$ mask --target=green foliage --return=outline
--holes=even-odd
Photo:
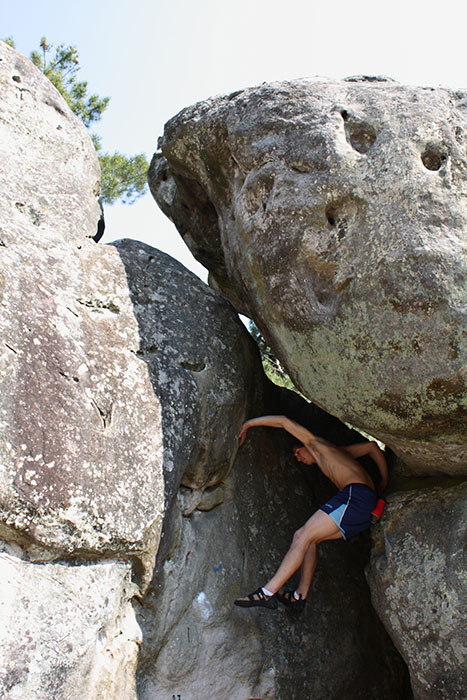
[[[104,201],[111,204],[120,199],[125,204],[132,204],[137,198],[143,194],[146,187],[148,166],[145,156],[141,154],[131,157],[130,158],[117,152],[112,155],[108,154],[99,155],[101,170],[101,195]]]
[[[277,385],[299,393],[297,389],[288,375],[281,365],[271,348],[267,344],[254,322],[250,320],[248,327],[250,333],[258,345],[260,351],[264,372],[271,381]]]
[[[46,37],[42,37],[40,43],[41,52],[33,51],[30,56],[31,60],[49,79],[63,96],[74,113],[81,118],[86,127],[100,120],[109,103],[110,97],[101,98],[95,94],[88,95],[88,81],[78,81],[77,74],[80,69],[78,52],[76,47],[61,44],[56,47],[55,52],[51,54],[53,45],[48,43]]]
[[[80,69],[77,47],[60,44],[54,49],[44,36],[40,39],[40,50],[31,52],[30,59],[49,79],[64,98],[72,110],[83,122],[87,128],[100,120],[110,101],[109,97],[102,98],[95,94],[88,94],[88,81],[79,81],[77,75]],[[100,139],[95,133],[90,136],[97,151],[101,169],[101,197],[104,203],[111,204],[120,199],[124,204],[131,204],[145,192],[149,165],[144,154],[129,156],[116,152],[112,154],[103,152]],[[11,36],[3,40],[14,49],[16,44]]]

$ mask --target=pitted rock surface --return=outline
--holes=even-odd
[[[140,337],[124,266],[116,249],[84,241],[80,249],[65,243],[57,246],[52,233],[50,246],[18,243],[1,248],[1,307],[2,345],[0,349],[1,488],[0,514],[4,538],[17,540],[29,547],[42,546],[45,559],[66,555],[131,554],[149,564],[158,542],[164,505],[163,454],[160,402],[151,383],[146,363],[138,355]],[[47,241],[45,229],[41,241]]]
[[[254,319],[295,382],[308,397],[338,417],[360,427],[391,446],[412,473],[465,473],[466,357],[467,92],[403,86],[385,79],[354,78],[345,81],[313,80],[267,84],[203,102],[183,110],[167,124],[149,173],[150,187],[159,204],[174,222],[196,257],[211,270],[211,284],[222,290],[235,306]]]
[[[149,567],[157,546],[164,506],[181,482],[202,490],[220,481],[228,472],[236,453],[238,432],[244,415],[251,352],[257,349],[229,303],[175,261],[151,247],[132,241],[119,241],[115,247],[84,243],[80,250],[67,246],[34,249],[28,244],[8,245],[2,252],[2,332],[0,412],[3,437],[0,512],[9,536],[33,547],[38,544],[58,554],[115,554],[139,556]]]
[[[83,122],[74,115],[63,98],[48,79],[27,59],[0,40],[0,208],[3,220],[0,230],[0,241],[4,243],[28,237],[39,242],[45,229],[53,228],[60,232],[58,240],[80,241],[96,234],[101,212],[98,200],[100,189],[100,169],[95,149]],[[5,226],[5,216],[10,224]]]
[[[467,639],[465,630],[466,576],[465,530],[467,482],[453,487],[402,492],[393,496],[375,532],[368,578],[371,590],[373,604],[396,646],[408,664],[415,700],[461,700],[465,695],[467,656]]]

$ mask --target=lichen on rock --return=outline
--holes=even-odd
[[[210,269],[211,281],[242,312],[253,318],[297,386],[321,407],[389,444],[412,474],[465,473],[466,363],[466,288],[467,166],[465,147],[467,119],[465,92],[411,87],[384,80],[333,81],[318,79],[266,84],[189,106],[168,122],[149,171],[150,188],[163,211],[173,220],[195,256]]]

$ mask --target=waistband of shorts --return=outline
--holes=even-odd
[[[354,482],[349,484],[341,490],[344,490],[353,486],[354,487],[360,487],[368,490],[376,494],[376,489],[371,487],[366,484],[365,484],[358,482]]]

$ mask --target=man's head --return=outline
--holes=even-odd
[[[311,465],[315,463],[315,460],[311,454],[307,449],[302,443],[295,443],[292,447],[292,452],[297,461],[311,466]]]

